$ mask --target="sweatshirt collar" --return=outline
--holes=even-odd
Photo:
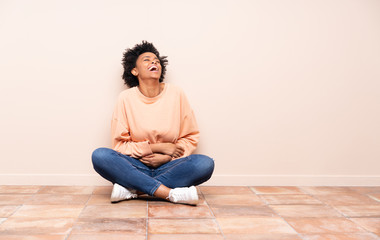
[[[162,97],[165,93],[168,87],[168,83],[166,83],[165,82],[164,87],[161,93],[154,97],[148,97],[142,94],[137,86],[135,87],[135,91],[138,96],[144,103],[151,104],[155,102]]]

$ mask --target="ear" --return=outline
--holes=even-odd
[[[133,68],[131,71],[131,73],[135,76],[139,75],[138,74],[138,72],[136,68]]]

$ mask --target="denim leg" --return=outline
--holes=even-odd
[[[183,187],[188,187],[194,185],[198,185],[210,179],[214,169],[214,160],[208,156],[197,154],[193,154],[193,155],[175,160],[163,165],[156,169],[154,178],[160,182],[164,185],[170,188]]]
[[[117,183],[122,186],[134,189],[148,194],[153,195],[154,193],[161,184],[162,183],[152,177],[153,171],[138,160],[129,156],[118,153],[118,152],[108,148],[98,148],[93,152],[92,156],[92,160],[95,171],[105,178],[113,183]]]

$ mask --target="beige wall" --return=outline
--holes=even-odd
[[[167,81],[178,85],[184,89],[196,113],[202,135],[198,152],[212,156],[216,162],[216,169],[210,185],[380,185],[380,1],[376,0],[285,0],[178,1],[174,0],[160,1],[22,1],[0,0],[0,77],[1,81],[0,104],[1,110],[0,143],[1,151],[0,184],[70,184],[83,185],[108,184],[93,172],[90,157],[93,150],[102,146],[109,147],[109,127],[112,110],[118,93],[124,89],[121,78],[122,70],[120,62],[124,49],[144,40],[152,41],[163,55],[169,55]]]

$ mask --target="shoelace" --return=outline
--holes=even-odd
[[[178,201],[180,201],[187,200],[188,194],[186,193],[188,193],[187,189],[178,189],[177,191],[173,193],[173,197],[172,195],[173,200]]]

